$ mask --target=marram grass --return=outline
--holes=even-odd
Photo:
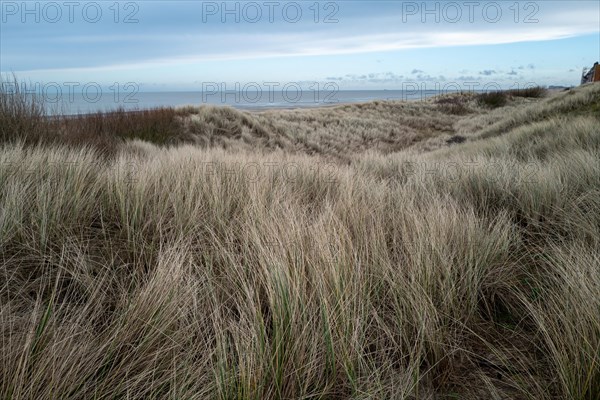
[[[412,104],[386,103],[328,109],[248,114],[216,109],[187,110],[180,119],[183,140],[164,147],[142,140],[115,140],[111,149],[83,142],[7,140],[0,151],[0,399],[422,399],[449,398],[600,399],[600,130],[596,114],[576,112],[600,101],[600,86],[591,86],[539,100],[515,99],[496,111],[478,108],[476,99],[464,96],[466,113],[446,115],[434,100]],[[383,125],[403,127],[414,135],[406,142],[382,134]],[[427,131],[410,131],[414,112],[435,117]],[[305,128],[340,115],[340,128]],[[446,131],[465,135],[465,144],[445,145]],[[365,125],[352,132],[343,128],[354,112]]]

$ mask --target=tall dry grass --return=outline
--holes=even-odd
[[[137,139],[119,142],[109,159],[95,146],[15,141],[3,144],[0,154],[0,397],[9,399],[100,398],[146,399],[451,398],[597,399],[600,395],[600,133],[595,116],[564,112],[575,99],[583,110],[598,99],[598,89],[585,88],[559,97],[535,101],[524,113],[541,117],[524,120],[518,107],[506,106],[504,116],[488,113],[502,133],[483,139],[474,133],[466,143],[431,152],[417,152],[413,144],[446,136],[443,130],[421,135],[402,152],[368,145],[382,139],[375,126],[411,120],[413,111],[426,108],[431,115],[448,115],[449,126],[487,117],[473,97],[465,97],[466,115],[445,114],[439,103],[347,105],[340,109],[250,114],[221,109],[189,110],[180,123],[195,124],[197,131],[182,132],[184,144],[165,146]],[[315,133],[311,126],[355,113],[389,114],[390,122],[364,119],[373,132],[346,131],[346,116],[339,123],[339,142],[357,145],[346,152],[326,145],[336,140],[334,123]],[[322,151],[309,150],[311,142]]]

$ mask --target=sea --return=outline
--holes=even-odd
[[[405,101],[420,100],[443,93],[437,90],[421,90],[417,91],[395,90],[344,90],[325,92],[319,92],[306,90],[287,93],[279,91],[271,92],[210,92],[130,92],[118,93],[110,91],[87,93],[73,93],[63,95],[49,94],[44,97],[48,114],[72,115],[114,111],[120,109],[127,111],[132,111],[165,107],[175,107],[211,105],[216,106],[227,106],[242,110],[257,110],[307,108],[369,102],[378,100],[383,101]]]

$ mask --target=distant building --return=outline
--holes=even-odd
[[[584,69],[582,76],[581,84],[583,85],[583,84],[595,82],[600,82],[600,66],[598,62],[596,62],[592,68],[588,70]]]

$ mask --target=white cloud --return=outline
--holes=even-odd
[[[178,34],[155,31],[145,33],[111,34],[104,36],[95,35],[49,36],[46,41],[59,49],[62,42],[69,48],[74,42],[85,46],[81,52],[92,51],[101,43],[106,48],[113,46],[122,50],[130,46],[144,50],[142,57],[139,52],[131,52],[131,58],[127,59],[127,51],[118,52],[124,57],[109,56],[90,67],[52,68],[42,66],[35,69],[22,68],[19,73],[58,71],[66,73],[135,70],[187,65],[192,66],[208,61],[240,60],[285,57],[316,56],[400,51],[406,49],[508,44],[512,43],[546,41],[569,38],[599,32],[600,17],[597,12],[590,12],[589,2],[574,2],[569,6],[554,2],[547,2],[553,6],[542,7],[537,24],[514,24],[508,17],[500,24],[443,24],[437,25],[417,23],[410,25],[398,23],[398,15],[376,16],[366,14],[363,20],[353,20],[324,28],[314,26],[310,29],[289,32],[290,27],[278,27],[278,31],[262,34],[237,30],[230,30],[226,32],[212,32],[208,41],[207,35],[191,27],[184,33]]]

